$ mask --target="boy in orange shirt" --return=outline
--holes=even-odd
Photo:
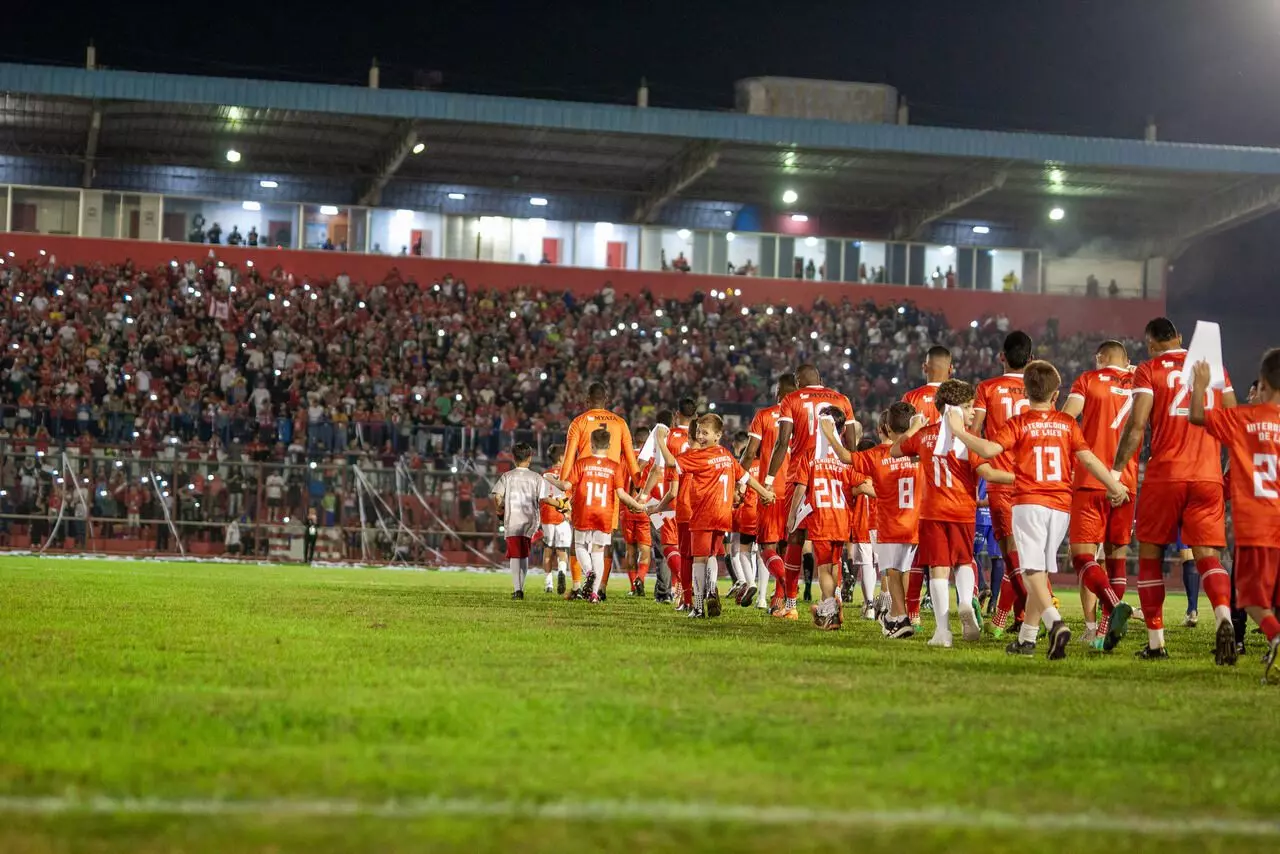
[[[626,489],[630,476],[621,463],[608,457],[612,435],[607,428],[598,428],[590,434],[591,455],[579,458],[556,485],[569,493],[574,534],[575,554],[591,580],[590,602],[600,602],[600,586],[604,577],[604,549],[610,545],[619,502],[635,512],[646,512],[645,506],[630,496]]]
[[[1069,527],[1075,462],[1082,464],[1103,484],[1112,505],[1128,500],[1128,490],[1094,454],[1074,418],[1055,409],[1062,378],[1050,363],[1038,360],[1026,365],[1023,381],[1030,408],[1007,421],[986,440],[967,433],[964,414],[953,409],[943,415],[956,438],[974,454],[990,460],[1008,451],[1014,463],[1015,481],[1012,498],[1012,520],[1013,534],[1028,591],[1026,618],[1017,637],[1006,647],[1008,655],[1034,655],[1040,621],[1049,629],[1049,659],[1065,659],[1071,633],[1052,600],[1047,573],[1057,566],[1057,554]],[[1107,585],[1103,606],[1110,611],[1109,631],[1117,641],[1124,633],[1131,610]]]

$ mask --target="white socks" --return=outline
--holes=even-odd
[[[959,610],[969,610],[974,596],[976,586],[974,569],[972,565],[963,565],[955,568],[954,575],[958,601]]]
[[[706,591],[707,561],[700,562],[695,560],[693,564],[692,578],[693,584],[693,603],[695,610],[701,610],[703,606]]]
[[[1148,629],[1149,640],[1148,644],[1150,649],[1156,649],[1164,647],[1165,643],[1163,629]]]
[[[757,607],[763,608],[767,607],[768,595],[769,573],[762,554],[757,551],[755,554],[756,582],[757,591],[756,602]]]
[[[514,590],[521,593],[524,589],[524,584],[528,566],[528,558],[509,558],[509,565],[513,583]]]
[[[575,553],[583,574],[592,572],[592,556],[590,547],[585,545],[575,545]]]
[[[930,578],[928,583],[937,629],[944,632],[949,632],[949,621],[950,587],[948,580],[944,577],[939,579]]]
[[[1023,643],[1029,643],[1034,644],[1037,638],[1039,629],[1038,625],[1028,622],[1024,622],[1019,631],[1019,641]]]
[[[1062,620],[1062,616],[1057,608],[1050,606],[1041,614],[1041,621],[1046,629],[1050,629],[1057,622]]]
[[[593,587],[592,592],[598,594],[600,590],[603,580],[604,564],[604,550],[591,551],[591,563],[593,575]]]
[[[1218,624],[1231,621],[1231,611],[1229,606],[1214,606],[1214,612],[1217,625]]]
[[[864,602],[872,602],[875,596],[876,572],[874,564],[861,564],[859,567],[859,575]]]

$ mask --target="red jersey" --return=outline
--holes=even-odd
[[[859,494],[853,497],[850,510],[850,527],[848,533],[848,542],[859,543],[871,543],[871,532],[876,528],[876,516],[875,499],[868,496]],[[861,483],[868,478],[862,477]]]
[[[1132,392],[1133,374],[1124,368],[1108,367],[1083,373],[1072,385],[1069,396],[1079,398],[1083,404],[1080,420],[1082,432],[1091,449],[1108,468],[1114,460],[1120,437],[1132,407]],[[1076,489],[1104,489],[1104,485],[1083,466],[1077,466],[1073,484]],[[1122,482],[1131,492],[1137,488],[1138,460],[1136,454],[1122,474]]]
[[[1280,542],[1280,405],[1263,403],[1242,405],[1231,409],[1206,409],[1204,430],[1224,444],[1228,452],[1228,484],[1232,506],[1233,526],[1237,545],[1275,548]]]
[[[907,392],[903,397],[903,401],[912,405],[918,413],[924,416],[928,425],[940,421],[940,414],[935,404],[937,390],[941,383],[927,383],[927,384]]]
[[[565,515],[551,505],[542,503],[540,513],[540,521],[542,524],[557,525],[565,521]],[[546,470],[545,474],[556,479],[560,479],[561,466],[551,466]],[[555,494],[559,494],[558,490]]]
[[[637,489],[642,488],[647,481],[652,471],[657,464],[656,459],[651,459],[641,465],[643,465],[640,478],[637,482]],[[647,514],[639,513],[624,507],[622,510],[623,517],[632,520],[642,520],[648,518]],[[648,497],[641,496],[641,500],[647,500],[647,498],[655,498],[660,499],[662,494],[661,487],[661,483],[657,483]]]
[[[1077,452],[1090,449],[1077,421],[1061,412],[1049,410],[1025,412],[1013,418],[994,434],[988,433],[990,440],[999,444],[1014,458],[1016,482],[1012,488],[1014,504],[1034,504],[1065,512],[1071,511],[1072,484]]]
[[[1023,373],[1019,371],[982,381],[975,390],[974,411],[985,413],[984,436],[989,439],[1016,416],[1026,411],[1031,406],[1026,397],[1023,381]],[[1007,451],[989,462],[997,471],[1014,472],[1015,461]],[[988,483],[988,491],[1010,490],[1010,486]]]
[[[810,469],[813,465],[818,427],[818,416],[827,406],[836,406],[844,412],[847,421],[854,419],[853,409],[846,395],[822,386],[808,386],[787,395],[780,404],[779,423],[792,422],[793,430],[789,446],[789,462],[786,479],[787,483],[807,483]]]
[[[690,512],[688,518],[691,531],[729,532],[732,527],[733,506],[737,484],[746,480],[746,472],[726,448],[718,445],[712,447],[689,450],[676,459],[681,474],[678,499],[686,499]]]
[[[674,458],[687,451],[690,443],[689,431],[687,427],[671,427],[668,432],[667,439],[667,445],[668,451]],[[677,478],[677,471],[671,467],[667,467],[664,471],[662,484],[664,494],[668,491]]]
[[[760,443],[757,458],[760,462],[760,474],[767,476],[772,455],[777,442],[778,424],[781,414],[781,405],[775,404],[756,411],[748,430],[749,437],[757,439]],[[790,455],[786,454],[778,470],[779,474],[785,477]],[[758,474],[756,479],[763,480]]]
[[[810,477],[805,498],[812,511],[803,521],[808,539],[815,542],[845,542],[848,538],[851,524],[850,491],[866,480],[865,476],[860,474],[851,466],[845,464],[835,457],[827,457],[812,464]]]
[[[963,458],[958,457],[954,449],[949,449],[945,455],[934,455],[934,449],[941,427],[941,422],[921,429],[903,442],[900,448],[905,455],[918,457],[923,468],[925,484],[921,503],[920,518],[927,520],[973,524],[976,514],[976,491],[978,478],[975,469],[979,461],[972,460],[968,454]]]
[[[578,530],[612,533],[617,512],[617,489],[626,487],[627,477],[622,464],[607,457],[588,456],[579,459],[564,479],[571,484],[571,511],[574,528]]]
[[[876,530],[878,543],[913,544],[917,542],[921,492],[923,485],[923,470],[920,464],[910,456],[897,458],[890,456],[891,445],[884,444],[853,454],[852,465],[859,473],[870,478],[876,492]]]
[[[1181,374],[1186,355],[1185,348],[1166,352],[1140,365],[1133,377],[1133,394],[1152,394],[1153,400],[1150,421],[1152,433],[1150,456],[1146,466],[1145,482],[1190,482],[1199,481],[1222,482],[1220,443],[1209,432],[1195,427],[1189,423],[1189,389],[1182,384]],[[1224,392],[1210,389],[1206,394],[1206,410],[1222,409]],[[1225,391],[1233,391],[1228,376]]]
[[[747,489],[743,497],[742,503],[737,510],[748,517],[758,512],[759,502],[759,496],[753,489]],[[760,482],[762,478],[761,471],[762,471],[760,458],[758,456],[746,470],[747,474]]]

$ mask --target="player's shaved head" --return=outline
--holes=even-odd
[[[691,418],[696,414],[697,408],[697,400],[689,395],[680,399],[678,406],[678,411],[681,416],[685,418]]]
[[[780,375],[777,379],[777,392],[776,396],[779,401],[789,394],[797,390],[798,387],[796,377],[793,373],[788,372]]]
[[[1049,362],[1042,360],[1035,360],[1027,365],[1024,372],[1024,385],[1028,400],[1034,403],[1050,403],[1061,386],[1061,377],[1056,368]]]
[[[918,413],[913,405],[904,401],[899,401],[890,405],[881,415],[881,428],[888,431],[892,435],[899,435],[905,433],[910,427],[912,418]]]
[[[951,376],[952,355],[949,349],[940,345],[934,345],[928,349],[925,356],[924,369],[927,382],[943,382]]]
[[[603,408],[607,401],[608,392],[606,386],[601,382],[596,381],[589,384],[586,393],[588,404],[593,408]]]
[[[810,364],[800,365],[796,372],[796,378],[797,382],[800,387],[820,385],[821,381],[820,374],[816,366]]]
[[[528,463],[532,458],[533,454],[533,449],[531,445],[521,442],[514,445],[512,449],[513,460],[518,464]]]
[[[1002,346],[1002,354],[1005,364],[1012,370],[1021,370],[1031,361],[1034,349],[1033,342],[1030,336],[1021,330],[1017,330],[1008,334],[1005,339]]]
[[[1101,343],[1096,352],[1097,367],[1126,367],[1129,363],[1129,356],[1126,348],[1121,342],[1114,340],[1108,340]]]
[[[610,446],[611,438],[608,428],[601,427],[591,433],[591,447],[593,451],[598,451],[605,450]]]
[[[1179,333],[1174,323],[1166,317],[1157,317],[1148,322],[1144,330],[1144,336],[1152,341],[1164,343],[1170,342],[1180,337]]]
[[[951,362],[952,355],[949,349],[940,345],[934,345],[927,350],[926,355],[926,360],[931,362],[936,361],[942,361]]]
[[[674,414],[672,410],[668,409],[658,410],[655,416],[655,423],[668,427],[673,426]]]
[[[1280,348],[1274,348],[1267,351],[1262,358],[1259,371],[1259,397],[1280,391]]]
[[[961,380],[951,379],[944,382],[939,386],[936,396],[936,402],[948,406],[962,406],[973,401],[975,397],[974,387],[969,383]]]

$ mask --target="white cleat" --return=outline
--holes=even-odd
[[[928,646],[934,647],[949,648],[953,647],[953,634],[948,630],[938,629],[928,642]]]
[[[962,626],[962,632],[964,640],[970,642],[975,642],[981,639],[982,631],[982,625],[975,612],[971,607],[967,609],[961,609],[959,613]]]

